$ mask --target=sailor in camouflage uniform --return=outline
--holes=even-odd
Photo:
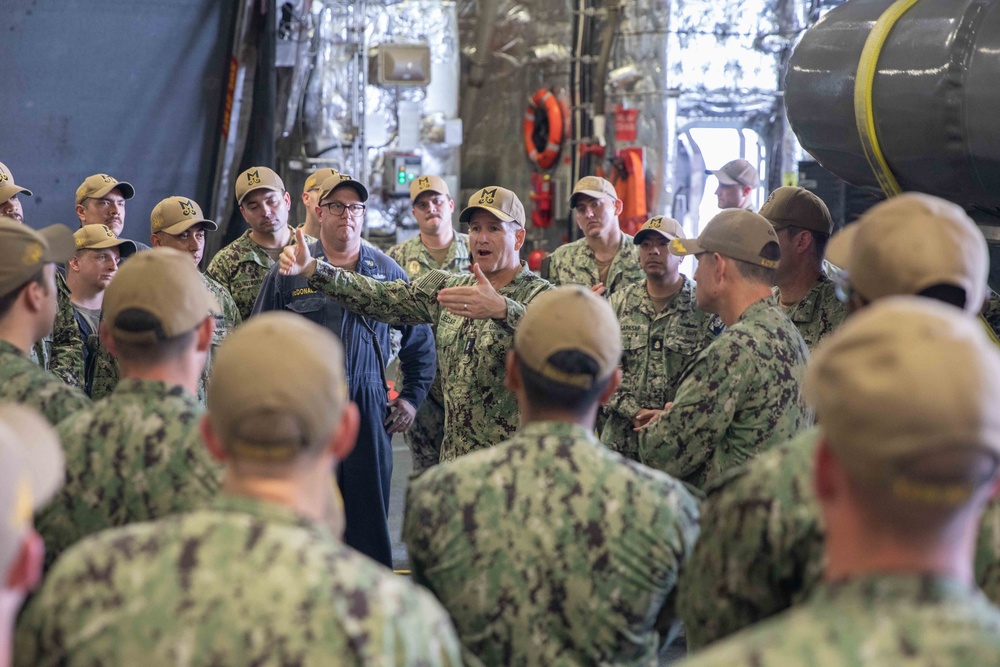
[[[103,326],[108,347],[117,356],[124,376],[110,396],[58,425],[66,456],[66,486],[39,518],[38,526],[48,545],[47,563],[52,562],[64,549],[82,537],[105,528],[155,518],[193,507],[216,493],[222,472],[204,448],[198,431],[198,420],[204,409],[194,396],[211,342],[217,304],[188,255],[170,248],[158,248],[137,254],[123,265],[105,292]]]
[[[330,331],[290,313],[267,313],[252,319],[225,340],[217,357],[203,429],[211,454],[226,463],[226,490],[199,508],[152,522],[135,524],[95,535],[69,550],[49,573],[44,586],[20,618],[15,664],[37,666],[64,664],[174,666],[304,665],[446,667],[461,665],[460,645],[446,613],[429,593],[347,547],[340,540],[343,517],[331,476],[338,460],[350,453],[358,427],[358,411],[346,398],[343,349]],[[282,354],[260,354],[273,347]]]
[[[616,291],[643,281],[644,276],[639,264],[638,253],[631,236],[621,231],[618,218],[624,207],[613,185],[605,179],[595,176],[587,176],[577,182],[569,200],[575,220],[584,238],[558,247],[543,263],[541,275],[556,285],[575,284],[593,287],[599,284],[604,286],[604,294],[610,296]]]
[[[1000,612],[977,588],[973,579],[973,552],[981,511],[1000,483],[1000,411],[1000,354],[974,319],[960,316],[953,307],[920,297],[886,298],[854,316],[819,349],[809,365],[804,390],[821,426],[812,471],[815,494],[826,528],[824,578],[803,605],[715,644],[683,664],[697,667],[718,666],[854,665],[951,667],[1000,664]]]
[[[403,533],[417,581],[425,584],[449,610],[466,649],[488,665],[657,665],[657,649],[670,638],[675,619],[672,601],[674,582],[698,535],[697,502],[679,481],[628,460],[602,446],[593,434],[597,405],[610,397],[619,381],[621,345],[618,325],[608,303],[581,286],[566,286],[544,293],[531,303],[516,332],[513,351],[507,354],[505,384],[516,396],[523,420],[517,433],[497,446],[433,468],[410,480]]]
[[[391,247],[386,253],[405,270],[411,283],[431,271],[438,270],[454,273],[467,273],[470,262],[468,235],[455,232],[452,223],[454,203],[446,182],[437,175],[421,175],[410,183],[410,193],[413,214],[420,230],[418,236]],[[404,434],[404,438],[411,451],[414,472],[418,472],[438,462],[444,433],[444,401],[440,369],[426,399],[418,410],[412,426]]]
[[[781,258],[776,274],[774,292],[781,307],[798,328],[810,350],[824,337],[840,326],[847,314],[846,305],[837,298],[834,283],[824,269],[823,257],[828,240],[833,231],[833,220],[825,203],[812,192],[800,187],[783,186],[772,192],[760,210],[760,214],[771,222],[778,236]]]
[[[700,353],[684,375],[671,407],[662,415],[647,425],[640,435],[641,462],[667,472],[702,490],[728,469],[738,466],[767,448],[785,440],[811,424],[811,414],[802,402],[800,386],[808,351],[797,329],[777,306],[771,288],[780,253],[776,234],[769,222],[757,214],[741,209],[726,209],[714,217],[696,240],[673,239],[669,251],[677,256],[696,255],[699,261],[695,274],[698,308],[718,315],[728,329]]]
[[[188,198],[173,196],[160,201],[151,212],[151,243],[153,247],[171,247],[191,255],[196,266],[200,265],[204,253],[206,233],[219,229],[214,221],[205,219],[201,208],[198,203]],[[211,351],[199,384],[198,397],[204,402],[207,396],[207,385],[211,370],[213,354],[226,336],[242,323],[242,318],[232,297],[224,286],[208,275],[201,273],[203,281],[220,306],[215,322]]]
[[[645,281],[625,287],[611,296],[610,303],[620,323],[623,343],[622,367],[623,383],[604,408],[606,419],[601,430],[601,439],[604,444],[632,460],[639,461],[637,429],[661,413],[665,404],[673,399],[683,373],[700,351],[718,335],[724,327],[718,318],[697,308],[694,282],[679,272],[680,259],[667,251],[670,241],[683,235],[681,225],[674,219],[657,216],[648,220],[635,236],[634,242],[639,248],[640,265],[646,276]]]
[[[95,352],[87,343],[91,336],[98,337],[104,291],[116,272],[121,259],[132,255],[137,250],[134,242],[119,238],[105,225],[83,225],[74,235],[77,251],[65,266],[65,278],[58,274],[58,310],[52,337],[53,343],[49,369],[70,385],[82,388],[86,393],[91,394]]]
[[[291,198],[279,176],[268,167],[258,166],[247,169],[237,179],[235,189],[240,212],[251,229],[214,255],[207,269],[207,275],[226,288],[235,302],[243,321],[249,318],[262,283],[284,247],[296,241],[288,224]],[[310,238],[307,242],[316,241]]]
[[[68,385],[29,358],[29,352],[36,343],[51,332],[57,308],[56,262],[65,262],[75,253],[74,239],[69,229],[61,225],[54,225],[37,232],[15,219],[0,217],[0,400],[22,403],[35,408],[53,424],[89,406],[91,402],[82,391]]]
[[[432,323],[436,328],[435,339],[445,404],[445,433],[441,448],[442,462],[498,443],[516,431],[519,417],[515,399],[502,385],[504,355],[511,345],[514,331],[524,313],[525,304],[552,285],[534,275],[519,258],[518,252],[524,240],[524,208],[515,193],[498,186],[490,186],[473,193],[459,220],[469,223],[470,246],[475,260],[473,275],[464,276],[433,270],[413,283],[376,281],[313,259],[307,246],[300,244],[285,250],[280,261],[283,275],[307,275],[309,288],[327,295],[354,312],[392,324]]]
[[[704,530],[679,584],[678,611],[687,629],[688,647],[697,649],[777,613],[809,596],[821,577],[823,526],[810,479],[819,431],[810,429],[722,477],[709,491],[703,510]],[[891,296],[921,294],[947,299],[954,307],[954,317],[974,316],[983,300],[989,263],[986,242],[981,232],[959,206],[925,195],[905,194],[878,205],[830,241],[826,257],[846,270],[853,308]],[[1000,603],[1000,588],[988,584],[996,563],[1000,563],[1000,551],[986,524],[994,514],[988,509],[977,560],[977,578],[994,601]]]

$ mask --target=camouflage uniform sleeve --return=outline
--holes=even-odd
[[[502,320],[493,320],[504,326],[510,331],[514,331],[525,313],[527,304],[541,293],[549,289],[554,288],[552,284],[545,280],[537,280],[536,283],[523,299],[523,301],[518,301],[508,297],[504,297],[507,303],[507,316]]]
[[[1000,500],[994,499],[987,505],[981,518],[976,551],[975,568],[976,581],[986,596],[995,604],[1000,605]]]
[[[642,408],[631,389],[633,378],[623,374],[622,381],[618,389],[604,407],[605,413],[616,413],[630,421]],[[628,316],[625,310],[628,305],[627,295],[630,291],[626,288],[618,291],[611,295],[609,302],[620,323],[622,318]]]
[[[441,271],[432,271],[410,285],[405,280],[379,281],[353,272],[343,271],[322,260],[318,260],[315,273],[309,280],[309,286],[333,299],[351,311],[391,325],[409,325],[435,322],[438,309],[436,294],[450,275]]]
[[[60,276],[58,280],[58,306],[52,334],[52,350],[49,362],[49,370],[71,386],[82,388],[86,387],[84,345],[71,301],[68,289]]]
[[[672,408],[640,433],[640,453],[643,463],[680,479],[689,479],[701,472],[708,463],[732,422],[745,384],[754,371],[752,367],[740,367],[741,352],[739,339],[732,337],[726,340],[720,339],[701,352],[692,364],[678,389]]]

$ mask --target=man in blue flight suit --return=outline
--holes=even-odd
[[[395,327],[403,333],[399,358],[405,382],[397,398],[389,400],[385,380],[385,364],[390,353],[390,326],[345,310],[337,303],[311,288],[304,276],[281,276],[276,263],[265,278],[252,313],[274,310],[289,310],[300,314],[338,334],[344,346],[350,398],[360,407],[361,423],[356,449],[338,466],[337,479],[344,501],[346,517],[345,543],[391,568],[392,558],[387,518],[392,467],[391,435],[408,429],[432,382],[436,367],[436,354],[430,327],[426,325]],[[382,281],[407,280],[405,272],[389,257],[375,248],[360,243],[368,191],[363,184],[344,174],[338,174],[323,181],[316,211],[320,224],[319,240],[310,249],[312,254],[342,268]]]

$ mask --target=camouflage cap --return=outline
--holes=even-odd
[[[783,186],[773,190],[758,213],[770,222],[777,231],[792,226],[810,230],[825,234],[832,234],[834,225],[832,217],[826,204],[815,194],[804,188],[791,186]]]
[[[606,195],[615,199],[619,198],[617,192],[613,184],[604,178],[596,176],[587,176],[578,180],[574,187],[570,197],[570,207],[574,206],[578,195],[585,195],[593,198],[598,199]]]
[[[310,173],[306,179],[303,188],[307,192],[315,190],[319,191],[323,182],[328,178],[340,175],[339,170],[331,168],[319,168]]]
[[[231,453],[238,458],[278,463],[292,460],[331,435],[348,400],[342,344],[328,329],[292,313],[268,312],[252,318],[225,339],[213,360],[212,376],[208,390],[208,414],[214,429]],[[281,350],[280,354],[270,354],[268,350]]]
[[[8,569],[16,557],[22,537],[30,528],[34,511],[43,507],[62,485],[64,474],[64,457],[58,436],[54,428],[36,411],[23,405],[5,404],[0,407],[0,575],[6,579]]]
[[[711,252],[767,268],[777,268],[778,259],[769,259],[765,250],[769,243],[778,244],[776,232],[770,223],[760,215],[744,209],[725,209],[713,217],[704,228],[697,239],[674,239],[669,246],[669,251],[676,256],[694,255],[705,252]]]
[[[654,234],[659,235],[669,240],[671,240],[683,237],[683,229],[677,220],[663,216],[655,216],[646,221],[635,235],[633,242],[636,245],[640,245],[643,239]]]
[[[278,192],[285,192],[284,183],[277,173],[265,166],[254,166],[244,171],[237,177],[235,185],[235,194],[238,205],[242,206],[243,202],[247,195],[256,190],[263,189]]]
[[[826,259],[846,272],[851,288],[867,300],[872,301],[888,296],[916,294],[932,286],[944,284],[964,289],[966,296],[965,311],[976,314],[981,307],[986,294],[989,265],[988,247],[982,232],[961,207],[942,199],[921,193],[905,193],[878,204],[867,211],[857,222],[850,224],[831,238],[826,250]]]
[[[135,191],[133,186],[127,182],[119,181],[112,177],[106,174],[95,174],[86,178],[76,191],[75,204],[81,204],[85,199],[92,198],[100,198],[105,196],[114,189],[118,189],[125,200],[130,199],[134,197]]]
[[[105,225],[91,224],[80,227],[73,234],[76,249],[101,249],[113,247],[119,247],[121,257],[127,257],[136,252],[137,247],[133,241],[119,238]]]
[[[163,232],[172,235],[178,235],[189,229],[196,224],[202,224],[207,231],[216,231],[219,227],[214,221],[206,219],[199,205],[190,198],[178,196],[172,196],[160,201],[153,209],[150,217],[151,233]]]
[[[409,189],[411,201],[415,201],[418,196],[424,192],[432,192],[437,194],[441,194],[451,197],[447,183],[440,176],[430,175],[422,175],[410,182]]]
[[[158,247],[139,253],[121,265],[105,292],[103,303],[103,319],[114,339],[129,343],[153,343],[185,333],[193,329],[207,317],[221,312],[219,304],[206,285],[198,269],[191,261],[190,255],[171,248]],[[152,322],[140,329],[132,328],[121,315],[130,310],[141,311],[151,316]]]
[[[722,185],[740,185],[755,188],[759,186],[759,176],[756,168],[748,161],[744,159],[737,159],[726,163],[718,170],[706,170],[706,174],[715,175]]]
[[[68,227],[59,224],[50,226],[37,231],[11,218],[0,216],[0,296],[5,295],[24,284],[36,274],[46,263],[65,262],[74,256],[76,247],[72,232]]]
[[[618,365],[622,351],[621,334],[617,318],[607,300],[594,295],[590,290],[578,285],[567,285],[545,292],[532,300],[515,332],[514,348],[520,360],[530,368],[552,381],[571,386],[589,388],[596,382],[607,378]],[[592,358],[598,365],[597,375],[570,374],[552,365],[549,360],[554,353],[575,350]]]
[[[17,194],[23,193],[30,197],[32,193],[31,191],[15,184],[12,173],[5,164],[0,163],[0,203],[4,203]]]
[[[915,480],[901,482],[910,466],[924,455],[974,449],[1000,456],[1000,353],[974,318],[957,316],[954,308],[930,299],[906,296],[883,299],[849,318],[841,329],[819,345],[808,365],[803,389],[806,400],[816,408],[817,421],[839,461],[855,475],[865,479],[890,481],[894,489],[914,489]],[[981,457],[968,459],[969,465],[982,466]],[[936,494],[922,493],[925,499]]]
[[[325,179],[322,184],[319,195],[319,201],[321,202],[338,189],[342,187],[349,187],[355,190],[358,194],[362,202],[367,202],[369,197],[369,193],[366,186],[349,175],[341,172],[336,175]]]
[[[499,186],[488,186],[477,191],[469,198],[467,207],[462,210],[459,217],[460,222],[469,222],[474,211],[478,209],[485,210],[505,222],[514,222],[523,228],[525,224],[525,213],[522,203],[514,192]]]

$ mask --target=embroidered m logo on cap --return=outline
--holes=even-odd
[[[194,203],[190,200],[189,200],[179,202],[181,209],[182,215],[187,216],[191,216],[195,215],[195,210]]]
[[[261,183],[261,179],[260,177],[259,170],[255,170],[247,173],[247,180],[249,186],[257,185]]]
[[[497,193],[497,187],[492,189],[484,189],[482,194],[478,202],[480,204],[493,204]]]

